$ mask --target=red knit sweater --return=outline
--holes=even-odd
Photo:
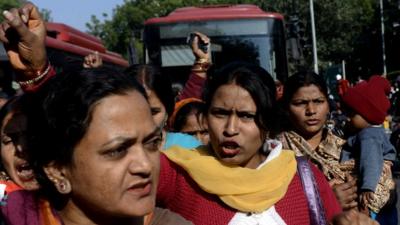
[[[196,98],[201,99],[201,95],[203,91],[203,87],[205,83],[206,79],[199,76],[195,73],[192,72],[189,77],[182,92],[179,97],[179,100],[182,100],[188,98]]]
[[[231,208],[223,203],[216,195],[208,194],[200,188],[182,168],[167,159],[165,155],[161,154],[161,164],[160,179],[157,196],[157,205],[167,208],[181,215],[192,222],[197,225],[219,225],[228,224],[236,212],[236,210]],[[297,173],[294,177],[284,198],[279,201],[275,206],[277,211],[285,222],[289,225],[297,225],[310,224],[308,205],[299,176]],[[312,166],[316,181],[319,186],[320,195],[323,202],[328,220],[341,211],[341,209],[332,191],[323,174],[314,166]]]

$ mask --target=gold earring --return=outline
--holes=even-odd
[[[61,180],[57,182],[56,183],[55,185],[57,189],[61,194],[67,194],[71,192],[71,186],[69,181],[67,180]]]

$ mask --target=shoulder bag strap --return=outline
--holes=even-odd
[[[302,185],[306,195],[309,207],[311,225],[327,225],[327,219],[326,221],[325,211],[322,205],[318,188],[312,171],[308,161],[304,156],[299,156],[301,157],[296,157],[297,163],[298,172],[302,181]]]

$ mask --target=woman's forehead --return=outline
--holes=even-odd
[[[214,94],[211,105],[214,107],[217,106],[217,107],[228,108],[242,109],[246,111],[256,110],[257,107],[252,97],[248,91],[240,86],[235,84],[226,84],[228,85],[223,85],[218,88]]]
[[[21,112],[17,111],[18,112],[10,112],[6,117],[3,122],[3,132],[6,133],[18,133],[27,129],[27,120],[26,115]]]
[[[323,97],[325,97],[324,93],[321,91],[319,87],[313,84],[305,86],[303,86],[298,89],[297,90],[293,95],[292,98],[311,97],[316,97],[318,98],[322,96]]]

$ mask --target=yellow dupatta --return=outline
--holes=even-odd
[[[266,210],[283,198],[287,191],[289,185],[296,172],[297,163],[293,151],[283,150],[278,157],[277,157],[258,169],[252,169],[235,166],[229,166],[222,163],[213,156],[209,154],[207,148],[203,147],[191,151],[175,146],[163,152],[171,161],[182,167],[201,188],[208,193],[217,195],[224,203],[231,207],[243,212],[262,212]]]

